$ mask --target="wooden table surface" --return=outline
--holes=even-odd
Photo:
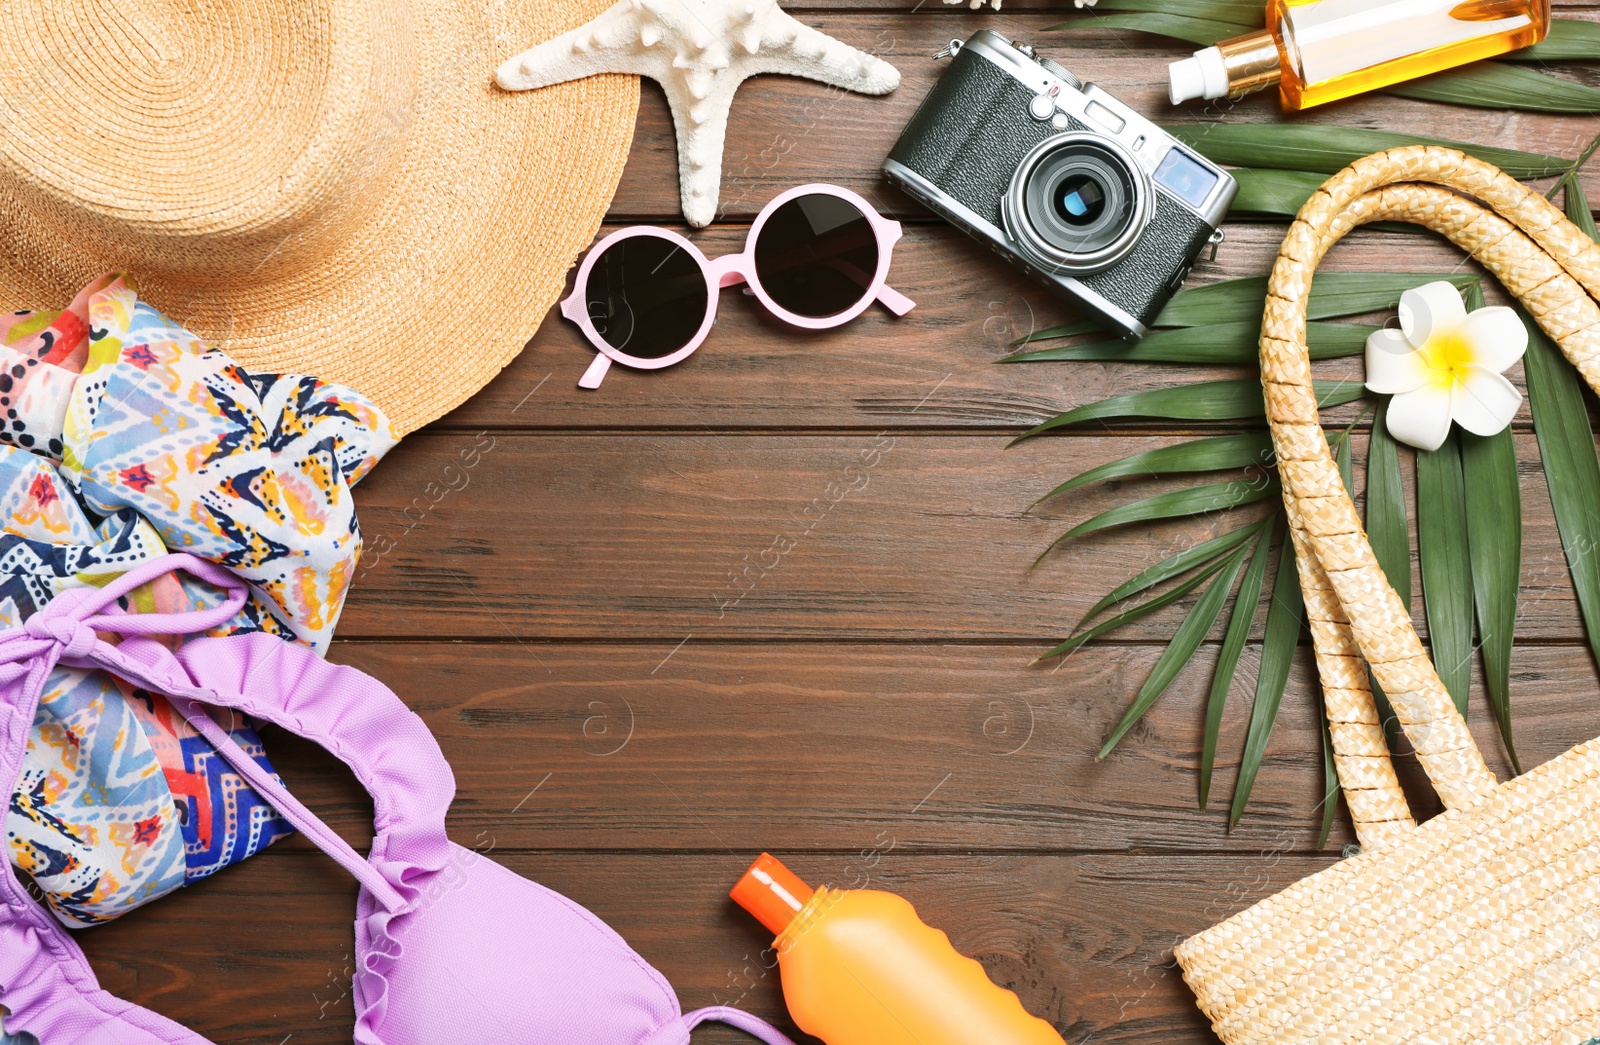
[[[737,99],[727,148],[722,221],[693,237],[709,255],[736,250],[754,213],[780,190],[815,179],[850,186],[908,224],[891,277],[920,307],[900,321],[877,309],[843,330],[810,336],[783,327],[738,293],[724,293],[714,336],[688,363],[657,374],[614,369],[600,392],[575,387],[592,351],[553,315],[521,357],[469,404],[397,448],[357,493],[369,551],[331,655],[387,681],[433,728],[458,778],[451,835],[592,908],[670,978],[686,1008],[722,1002],[788,1024],[764,933],[725,893],[756,853],[771,849],[812,882],[896,890],[1071,1042],[1212,1042],[1170,957],[1173,943],[1336,859],[1352,835],[1342,820],[1325,850],[1315,849],[1322,772],[1309,650],[1303,650],[1246,819],[1229,835],[1224,800],[1196,809],[1204,672],[1189,672],[1106,761],[1092,758],[1182,615],[1167,612],[1057,664],[1031,664],[1112,584],[1195,537],[1195,527],[1127,529],[1081,541],[1030,569],[1035,556],[1070,524],[1129,496],[1108,483],[1024,512],[1042,492],[1083,468],[1179,437],[1174,429],[1104,426],[1006,448],[1024,425],[1110,393],[1195,379],[1202,371],[1110,364],[993,365],[1017,335],[1070,318],[1070,310],[882,182],[876,169],[941,68],[929,55],[984,25],[1025,40],[1144,112],[1168,119],[1163,72],[1182,46],[1122,30],[1045,31],[1060,18],[1040,3],[1008,0],[999,14],[903,0],[809,0],[788,5],[799,18],[898,64],[905,82],[890,98],[866,98],[783,77],[749,82]],[[236,868],[80,937],[107,987],[224,1043],[348,1043],[354,881],[298,837]],[[1600,701],[1525,410],[1518,420],[1526,535],[1513,694],[1521,755],[1533,765],[1600,731]],[[1305,116],[1573,156],[1596,131],[1595,119],[1474,110],[1374,95]],[[673,128],[660,90],[646,84],[633,154],[605,230],[642,221],[680,225]],[[370,838],[370,802],[331,755],[270,729],[269,751],[295,791],[359,848]],[[1461,259],[1435,238],[1361,230],[1325,266],[1446,272]],[[1197,267],[1195,282],[1266,272],[1282,226],[1234,222],[1217,262]],[[1240,685],[1224,723],[1216,793],[1230,790],[1250,700]],[[1507,768],[1479,689],[1472,722],[1497,772]],[[1228,112],[1226,120],[1276,120],[1276,100],[1262,95]],[[714,1026],[695,1033],[696,1045],[749,1040]],[[1600,19],[1600,8],[1564,6],[1563,14]],[[1600,200],[1600,163],[1584,182]]]

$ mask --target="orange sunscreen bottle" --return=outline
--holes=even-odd
[[[1048,1023],[1027,1013],[1015,994],[994,984],[979,963],[958,953],[943,932],[923,924],[909,901],[885,891],[812,889],[769,854],[762,854],[732,889],[730,896],[774,933],[785,1000],[798,1027],[830,1045],[1064,1045],[1063,1039]]]
[[[1373,90],[1538,43],[1547,34],[1551,0],[1267,0],[1265,29],[1225,40],[1170,66],[1170,96],[1174,105],[1191,98],[1235,98],[1277,83],[1284,108],[1302,109]]]

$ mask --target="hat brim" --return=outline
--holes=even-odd
[[[505,57],[581,24],[607,5],[607,0],[513,0],[495,5],[415,4],[415,95],[401,132],[405,138],[382,194],[335,248],[286,274],[264,260],[255,272],[212,281],[173,273],[130,270],[141,296],[251,370],[309,374],[350,385],[379,403],[403,435],[445,414],[483,387],[521,351],[557,299],[573,259],[594,237],[617,187],[630,149],[640,93],[635,77],[603,76],[533,92],[508,93],[493,85],[493,70]],[[126,260],[92,242],[42,243],[7,232],[16,203],[0,198],[0,308],[62,308],[80,286],[102,271],[127,267]]]

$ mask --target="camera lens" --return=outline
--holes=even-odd
[[[1107,195],[1103,186],[1089,174],[1075,174],[1065,179],[1057,186],[1053,197],[1057,214],[1062,220],[1071,225],[1082,226],[1091,224],[1103,214]]]
[[[1007,230],[1040,262],[1064,271],[1089,272],[1101,270],[1121,260],[1138,240],[1148,220],[1149,194],[1145,177],[1118,143],[1090,132],[1070,132],[1043,141],[1019,165],[1006,201]]]

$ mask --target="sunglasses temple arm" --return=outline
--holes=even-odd
[[[904,316],[915,308],[915,302],[886,284],[878,291],[877,298],[880,302],[897,316]]]
[[[595,389],[599,388],[610,368],[612,361],[609,356],[602,352],[597,353],[596,357],[579,380],[578,384],[580,388],[589,389]]]

